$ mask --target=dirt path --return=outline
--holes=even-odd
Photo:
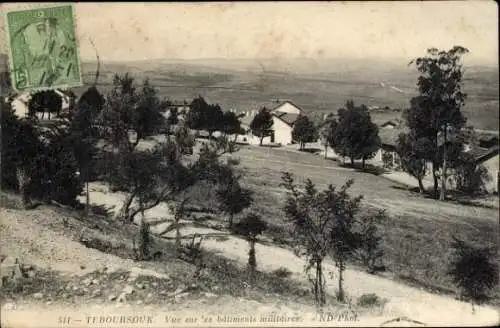
[[[355,297],[369,293],[375,293],[379,296],[389,300],[386,306],[386,316],[406,316],[433,325],[484,325],[499,322],[498,310],[491,307],[481,307],[476,310],[477,314],[473,315],[469,304],[457,301],[450,297],[437,295],[384,278],[371,275],[356,270],[348,269],[345,275],[345,285],[349,295]],[[272,271],[283,267],[292,272],[294,278],[307,284],[307,278],[304,273],[305,262],[294,255],[292,251],[273,245],[258,244],[256,249],[258,265],[261,270]],[[224,241],[212,239],[206,239],[203,243],[203,247],[230,259],[236,260],[242,265],[246,265],[248,246],[246,241],[235,236],[227,235]],[[118,207],[123,196],[105,192],[102,186],[93,185],[91,190],[101,190],[92,192],[91,197],[92,202],[102,205]],[[181,229],[181,235],[200,234],[221,234],[221,232],[213,229],[187,226]],[[167,207],[163,206],[146,213],[146,218],[156,219],[163,217],[168,220],[169,216]],[[327,292],[334,295],[337,287],[336,280],[327,279]],[[336,267],[331,263],[326,263],[323,271],[336,273]],[[172,237],[173,231],[166,235]]]

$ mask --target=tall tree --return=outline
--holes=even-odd
[[[89,193],[89,183],[91,179],[91,174],[95,167],[95,156],[97,151],[96,146],[99,139],[99,131],[95,124],[104,106],[105,100],[94,85],[85,91],[77,102],[76,108],[71,121],[70,130],[75,158],[78,164],[81,178],[85,184],[86,196],[86,213],[88,214],[90,204]]]
[[[284,187],[288,193],[284,209],[286,215],[294,225],[294,234],[298,243],[297,254],[306,257],[309,264],[307,270],[315,268],[316,274],[313,280],[315,299],[318,305],[325,305],[325,294],[324,287],[325,283],[322,265],[325,257],[331,253],[339,271],[339,283],[338,299],[343,301],[345,296],[343,282],[343,274],[345,270],[347,260],[359,245],[359,234],[355,232],[354,227],[362,196],[352,197],[348,194],[348,190],[352,184],[352,180],[347,181],[339,190],[331,184],[324,191],[318,191],[312,181],[307,178],[304,188],[299,189],[290,173],[284,173],[282,177]]]
[[[190,110],[187,114],[186,120],[188,125],[191,129],[200,130],[204,130],[208,131],[210,140],[214,132],[220,130],[223,117],[223,112],[221,108],[218,104],[211,104],[207,103],[203,97],[199,96],[193,100],[190,105]]]
[[[229,135],[243,134],[243,130],[241,126],[241,123],[238,116],[235,113],[230,111],[225,111],[227,112],[224,112],[220,126],[222,134]]]
[[[190,109],[186,116],[186,122],[187,126],[191,129],[197,130],[201,130],[205,128],[205,123],[206,113],[208,110],[209,105],[201,95],[196,98],[194,98],[190,104]]]
[[[30,118],[25,118],[21,119],[17,117],[9,102],[5,102],[3,97],[0,99],[1,111],[1,139],[2,143],[1,152],[1,178],[0,182],[2,188],[7,189],[18,190],[22,197],[24,207],[29,208],[31,204],[29,189],[31,177],[35,168],[35,160],[42,148],[39,133]]]
[[[407,134],[402,134],[398,137],[396,149],[399,156],[400,157],[403,170],[417,179],[419,187],[419,192],[422,193],[426,190],[423,184],[423,179],[426,175],[427,169],[425,158],[427,149],[430,147],[428,138],[423,137],[419,138],[413,133],[409,133]]]
[[[319,130],[319,138],[321,143],[324,147],[325,154],[324,155],[326,160],[327,156],[327,151],[329,146],[333,148],[334,144],[334,136],[335,130],[337,126],[337,122],[334,116],[334,114],[330,113],[325,118],[321,124]]]
[[[258,214],[254,213],[250,213],[240,220],[235,227],[235,231],[240,234],[246,237],[249,243],[249,250],[248,267],[250,275],[250,281],[253,283],[255,280],[255,275],[257,267],[256,254],[255,246],[257,241],[257,237],[263,233],[267,228],[267,224]]]
[[[42,90],[34,93],[28,103],[28,111],[30,116],[36,116],[36,113],[42,112],[42,120],[44,117],[46,111],[48,114],[49,121],[51,113],[56,113],[57,116],[59,116],[62,108],[62,97],[53,90]]]
[[[264,107],[257,114],[253,119],[250,125],[250,129],[254,135],[260,137],[260,146],[262,146],[263,140],[266,137],[270,135],[273,126],[273,122],[272,115],[270,111]]]
[[[338,124],[335,130],[333,141],[334,141],[334,149],[339,155],[350,158],[352,165],[355,159],[362,159],[362,166],[365,167],[365,160],[372,158],[380,147],[380,139],[378,135],[378,126],[372,122],[368,109],[365,105],[355,106],[353,101],[346,101],[346,109],[340,109],[338,113],[339,119]]]
[[[219,209],[228,215],[228,228],[232,229],[234,216],[250,206],[252,202],[252,191],[241,186],[240,179],[241,177],[235,173],[231,166],[227,165],[220,167],[218,180],[216,190],[215,188],[216,197],[219,203]]]
[[[411,105],[404,115],[407,125],[417,138],[427,138],[430,143],[424,158],[432,163],[432,170],[434,182],[434,196],[438,199],[439,179],[439,172],[441,168],[441,193],[439,197],[444,200],[446,188],[446,142],[450,129],[459,130],[466,124],[466,119],[461,111],[466,99],[466,95],[462,90],[463,69],[460,61],[462,56],[469,52],[465,47],[455,46],[447,51],[441,51],[435,48],[428,49],[427,56],[417,58],[409,64],[415,64],[420,75],[417,82],[419,95],[411,99]],[[444,151],[440,156],[441,144]]]
[[[297,119],[293,126],[292,133],[292,139],[300,143],[300,149],[303,150],[306,143],[315,142],[318,137],[318,132],[316,127],[312,121],[310,120],[308,116],[304,115],[300,115]]]
[[[136,148],[140,141],[159,130],[163,125],[163,118],[164,102],[158,97],[155,89],[146,80],[138,93],[135,88],[133,78],[126,74],[122,76],[115,76],[113,89],[108,95],[105,107],[101,116],[101,123],[103,127],[105,140],[113,147],[114,151],[107,154],[107,181],[113,186],[129,192],[117,216],[127,221],[132,221],[138,213],[156,206],[161,202],[171,200],[177,194],[193,182],[193,178],[188,169],[182,162],[179,154],[185,153],[173,139],[167,138],[166,142],[157,144],[151,149],[141,150]]]

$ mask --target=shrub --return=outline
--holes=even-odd
[[[474,303],[480,304],[489,299],[488,292],[498,285],[499,281],[498,270],[498,265],[492,261],[495,253],[493,248],[481,248],[470,245],[461,240],[455,238],[452,247],[455,251],[455,256],[449,266],[449,272],[455,284],[460,288],[462,298],[471,302],[474,310]]]
[[[358,306],[364,307],[368,307],[379,306],[382,304],[382,300],[374,293],[370,293],[368,294],[364,294],[359,297],[357,303]]]
[[[140,229],[138,233],[138,244],[137,249],[134,244],[134,250],[136,259],[142,261],[150,259],[151,247],[152,241],[150,228],[150,224],[142,217],[140,225]]]
[[[282,279],[286,279],[290,277],[292,274],[292,272],[286,268],[282,267],[281,267],[278,269],[273,271],[272,274],[277,277]]]

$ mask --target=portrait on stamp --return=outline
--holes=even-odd
[[[62,6],[58,7],[34,9],[23,11],[15,11],[7,13],[7,26],[9,33],[9,54],[11,62],[13,87],[18,90],[43,88],[70,87],[81,85],[81,77],[72,6]]]

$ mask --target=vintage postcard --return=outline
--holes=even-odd
[[[2,327],[290,327],[497,326],[499,322],[499,89],[497,4],[488,1],[234,2],[145,3],[10,3],[0,5],[0,88],[2,157],[0,163],[0,306]]]

